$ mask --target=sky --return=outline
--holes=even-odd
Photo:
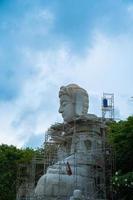
[[[58,113],[59,103],[58,94],[60,87],[71,83],[75,83],[86,89],[89,95],[89,112],[101,116],[101,99],[103,92],[110,93],[114,93],[115,99],[115,117],[118,119],[124,119],[133,114],[133,101],[130,96],[133,96],[133,0],[68,0],[0,0],[0,131],[0,144],[16,145],[18,147],[31,147],[35,148],[39,147],[43,144],[45,133],[50,126],[56,122],[62,122],[62,116]]]

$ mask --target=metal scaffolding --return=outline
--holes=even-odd
[[[57,165],[58,160],[59,172],[58,197],[58,199],[64,200],[68,200],[68,195],[61,199],[60,194],[62,173],[62,169],[65,164],[61,161],[73,154],[69,151],[72,140],[73,135],[76,131],[76,122],[74,122],[73,134],[69,133],[66,135],[64,131],[66,128],[64,124],[57,124],[60,133],[53,134],[49,131],[45,134],[44,149],[43,153],[34,157],[30,163],[26,164],[20,164],[18,171],[17,197],[17,200],[35,200],[34,194],[34,190],[38,180],[41,176],[47,172],[47,168],[55,164]],[[108,200],[113,200],[112,191],[111,179],[113,171],[114,165],[114,157],[111,149],[106,140],[106,132],[104,124],[103,124],[103,128],[100,128],[100,132],[98,136],[102,142],[102,148],[97,145],[93,151],[89,149],[87,154],[90,170],[87,176],[94,181],[89,186],[88,191],[91,191],[91,187],[95,188],[95,192],[91,195],[86,192],[85,191],[84,195],[87,200],[89,194],[90,196],[90,200],[95,199],[105,200],[110,199]],[[73,184],[73,188],[77,188],[77,167],[76,152],[73,153],[74,163],[74,175],[75,175]],[[91,131],[94,135],[91,137],[95,137],[95,132]],[[47,197],[42,197],[47,200]],[[66,147],[64,150],[64,143]],[[104,123],[102,121],[101,119],[101,123]]]
[[[114,94],[112,93],[103,93],[101,109],[102,109],[102,117],[103,119],[108,118],[114,120]]]
[[[21,163],[18,165],[17,178],[17,183],[16,190],[17,188],[16,200],[24,200],[33,199],[35,186],[36,186],[38,179],[43,175],[44,171],[44,154],[37,154],[37,155],[33,157],[31,161],[27,163]]]

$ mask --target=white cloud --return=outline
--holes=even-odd
[[[0,104],[1,111],[0,124],[0,129],[4,132],[0,136],[0,141],[4,143],[13,144],[20,146],[26,143],[31,136],[35,134],[39,134],[46,131],[49,126],[56,121],[61,121],[61,117],[58,113],[59,100],[58,102],[58,92],[60,86],[74,82],[85,88],[91,96],[90,101],[90,111],[100,115],[100,104],[102,92],[114,92],[116,97],[115,100],[116,107],[119,112],[120,109],[120,117],[131,115],[131,107],[126,100],[128,98],[133,95],[132,87],[133,83],[132,76],[133,72],[132,68],[133,62],[132,54],[133,50],[133,39],[127,35],[121,35],[118,37],[110,37],[97,31],[94,35],[93,44],[84,55],[79,56],[64,44],[59,44],[56,48],[42,51],[35,50],[28,48],[22,49],[21,53],[26,64],[32,68],[34,72],[30,78],[25,79],[23,85],[20,95],[14,102],[8,102],[8,104]],[[126,96],[123,98],[123,94]]]

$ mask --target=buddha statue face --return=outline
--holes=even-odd
[[[75,114],[74,103],[73,103],[71,98],[67,95],[62,95],[60,98],[60,105],[59,112],[61,113],[64,120],[64,121],[68,122],[72,120],[74,118]]]
[[[60,101],[60,105],[59,112],[61,113],[64,120],[64,121],[69,122],[78,117],[81,115],[86,115],[88,110],[88,95],[86,91],[77,85],[75,84],[71,84],[67,86],[62,86],[60,89],[59,95]]]

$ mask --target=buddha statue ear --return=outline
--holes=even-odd
[[[77,92],[75,96],[75,113],[78,117],[79,116],[83,114],[84,100],[84,96],[79,92]]]

